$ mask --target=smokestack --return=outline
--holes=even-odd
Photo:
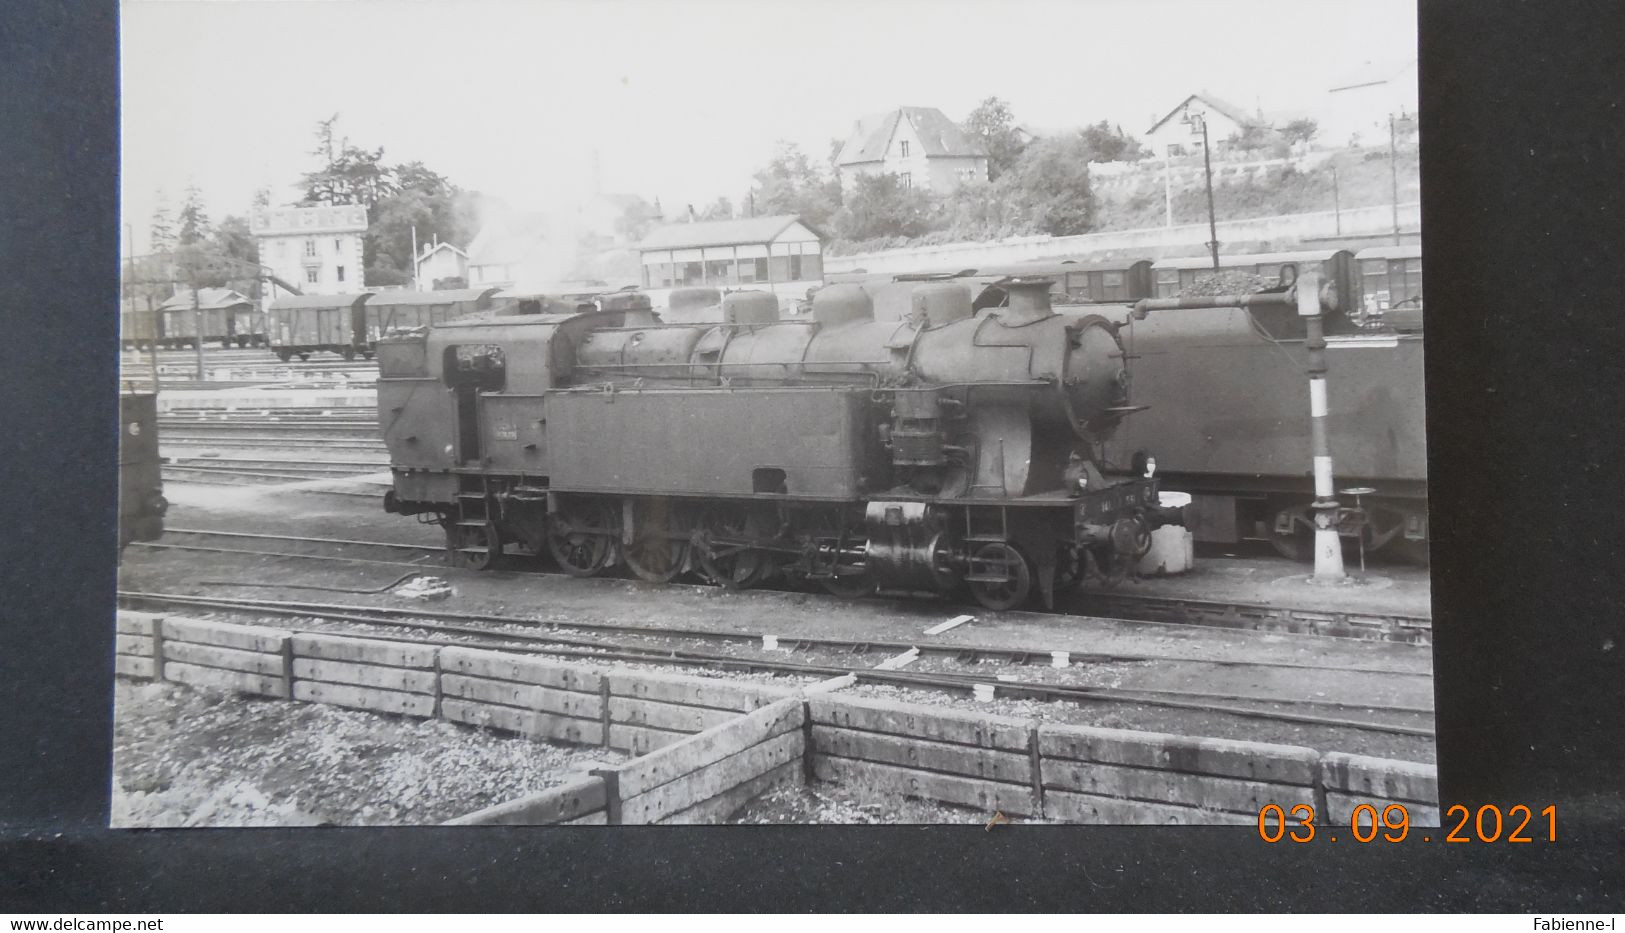
[[[1025,323],[1042,319],[1053,314],[1049,290],[1054,281],[1048,278],[1026,277],[1013,277],[1000,284],[1007,292],[1007,305],[1001,316],[1012,323]]]

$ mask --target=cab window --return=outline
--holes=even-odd
[[[481,391],[501,391],[505,382],[505,360],[501,347],[488,344],[450,346],[446,348],[443,368],[445,384],[453,388],[471,387]]]

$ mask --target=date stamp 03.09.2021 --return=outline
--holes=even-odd
[[[1318,823],[1314,806],[1299,804],[1288,809],[1270,803],[1260,809],[1257,821],[1258,836],[1265,842],[1273,844],[1285,841],[1302,844],[1318,840],[1333,843],[1344,840],[1362,844],[1400,843],[1417,834],[1422,842],[1522,844],[1557,841],[1556,806],[1546,806],[1537,813],[1529,806],[1520,804],[1504,809],[1494,805],[1483,805],[1474,810],[1459,804],[1446,809],[1440,827],[1412,827],[1408,807],[1398,803],[1386,805],[1379,811],[1374,804],[1362,804],[1354,808],[1347,827]]]

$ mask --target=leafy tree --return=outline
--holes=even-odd
[[[175,231],[166,196],[161,188],[156,191],[157,204],[149,222],[149,236],[150,244],[152,252],[163,252],[172,249],[175,244]]]
[[[396,165],[393,170],[395,183],[400,191],[417,191],[430,196],[449,195],[456,190],[447,177],[430,170],[420,160]]]
[[[614,228],[616,235],[629,242],[638,242],[645,237],[656,221],[661,218],[658,203],[651,205],[640,197],[632,201],[623,208],[621,216],[615,221]]]
[[[1268,147],[1271,141],[1269,128],[1259,123],[1246,123],[1236,132],[1231,134],[1227,140],[1229,145],[1241,151],[1250,153]]]
[[[185,193],[185,197],[177,217],[179,224],[177,241],[180,246],[192,246],[206,241],[211,235],[210,221],[200,192],[195,185],[189,185]]]
[[[1306,145],[1310,143],[1318,133],[1318,122],[1309,118],[1300,118],[1289,122],[1282,127],[1280,131],[1282,137],[1287,143],[1292,144],[1302,143]]]
[[[700,214],[700,220],[704,221],[733,219],[735,215],[731,201],[723,195],[707,207]]]
[[[255,208],[268,208],[271,204],[271,190],[263,187],[256,190],[253,196],[252,205]]]
[[[215,227],[213,235],[213,249],[221,255],[241,262],[258,265],[259,260],[257,241],[250,231],[250,227],[246,218],[235,215],[228,215]]]
[[[827,223],[840,205],[839,182],[822,172],[796,144],[780,139],[773,159],[753,176],[755,184],[751,191],[758,215],[795,214],[816,227]]]
[[[258,299],[260,283],[258,276],[259,253],[257,241],[253,236],[246,218],[228,214],[214,229],[212,250],[228,262],[232,268],[227,274],[225,285],[235,288],[252,298]]]
[[[1092,149],[1087,140],[1080,134],[1037,141],[1026,150],[1011,172],[1008,187],[1015,212],[1037,231],[1056,236],[1074,235],[1088,232],[1094,225],[1096,202],[1090,181],[1088,162]]]
[[[336,129],[338,114],[318,123],[316,132],[317,146],[310,153],[321,161],[319,169],[302,175],[301,182],[306,191],[305,200],[310,203],[339,205],[360,204],[370,208],[399,189],[395,167],[384,164],[384,147],[369,150],[355,146],[345,137],[338,137]]]
[[[960,128],[971,137],[981,142],[988,156],[989,178],[995,181],[1013,167],[1023,148],[1009,104],[998,97],[994,96],[985,99],[965,120]]]
[[[447,181],[440,186],[442,193],[429,193],[419,188],[407,188],[381,200],[369,210],[369,227],[363,242],[368,285],[391,284],[383,280],[373,281],[373,270],[394,270],[410,278],[413,273],[413,235],[419,248],[437,239],[466,247],[476,233],[474,196],[458,190]]]
[[[1115,127],[1104,120],[1086,127],[1080,133],[1090,151],[1090,162],[1136,161],[1149,155],[1149,151],[1135,138],[1124,133],[1119,125]]]
[[[893,236],[910,237],[922,235],[930,230],[932,219],[932,205],[930,197],[923,190],[904,186],[895,173],[858,175],[843,205],[835,216],[834,225],[838,235],[845,239],[856,240]]]
[[[1012,195],[1014,176],[1006,174],[992,184],[962,185],[956,188],[943,205],[949,224],[949,229],[956,238],[971,239],[983,239],[1032,233],[1030,225],[1018,213]]]

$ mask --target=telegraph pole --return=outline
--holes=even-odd
[[[1164,150],[1164,176],[1165,198],[1165,227],[1172,227],[1171,173],[1171,155],[1165,143]]]
[[[1341,236],[1340,194],[1337,168],[1334,164],[1331,169],[1334,192],[1334,206],[1336,230],[1337,235]]]
[[[1189,114],[1187,120],[1193,124],[1193,129],[1199,127],[1202,139],[1206,185],[1206,193],[1210,225],[1210,240],[1208,244],[1211,253],[1213,270],[1218,271],[1220,267],[1219,254],[1219,244],[1216,231],[1216,218],[1214,202],[1208,129],[1203,114]]]
[[[1390,128],[1390,157],[1391,179],[1392,229],[1394,244],[1398,246],[1401,242],[1399,223],[1398,204],[1397,161],[1397,145],[1395,121],[1395,116],[1391,112],[1389,116]]]
[[[147,304],[151,330],[148,350],[153,390],[155,395],[160,391],[160,374],[158,358],[157,316],[153,309],[149,293]],[[135,290],[137,279],[137,271],[133,246],[133,226],[126,223],[127,247],[129,251],[130,293],[130,317],[132,322],[137,312]]]
[[[187,265],[187,274],[192,294],[192,309],[194,313],[195,329],[194,339],[195,355],[195,377],[198,382],[205,382],[205,365],[203,345],[204,339],[204,326],[200,300],[197,270],[197,257],[194,255],[189,257]]]

